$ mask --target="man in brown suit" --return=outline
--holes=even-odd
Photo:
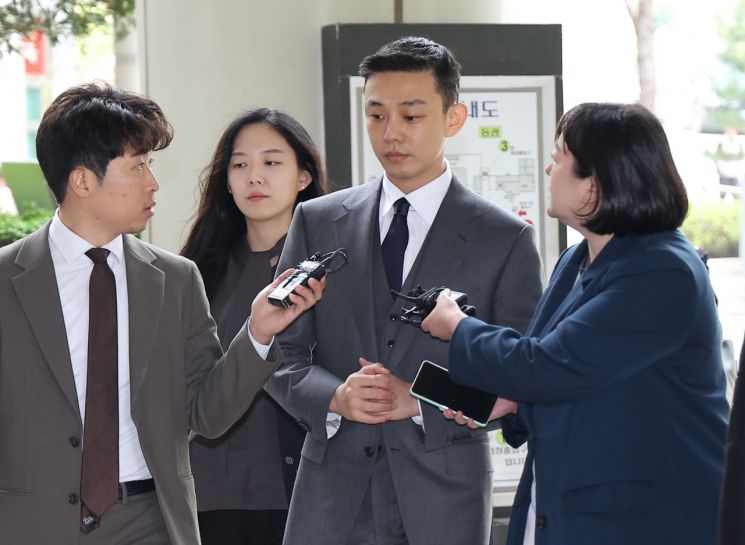
[[[280,363],[281,355],[271,339],[320,298],[324,283],[313,282],[309,289],[298,289],[290,309],[275,308],[266,301],[267,287],[252,304],[252,316],[223,356],[198,271],[192,262],[141,241],[130,234],[142,231],[153,212],[158,184],[151,169],[151,152],[167,147],[173,132],[159,107],[151,100],[96,83],[70,89],[59,96],[45,113],[37,135],[37,153],[43,172],[60,205],[53,219],[34,234],[0,250],[0,542],[16,545],[79,544],[195,545],[199,543],[188,444],[189,430],[210,438],[222,434],[248,408],[255,394]],[[98,271],[105,276],[104,289],[93,280]]]

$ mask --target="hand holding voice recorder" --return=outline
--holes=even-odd
[[[316,253],[296,266],[295,271],[289,276],[282,283],[269,293],[268,299],[271,304],[285,308],[293,306],[289,296],[299,286],[307,287],[310,278],[320,280],[328,273],[332,273],[338,271],[347,263],[348,259],[346,249],[340,248],[334,251],[324,254]],[[344,261],[337,266],[332,268],[328,265],[339,255]]]
[[[415,289],[411,290],[407,295],[391,290],[393,295],[413,304],[410,308],[402,308],[401,314],[397,317],[400,322],[420,327],[424,320],[435,307],[437,303],[437,298],[442,290],[446,289],[446,286],[436,287],[424,290],[421,286],[417,285]],[[467,295],[463,293],[451,290],[450,296],[460,307],[463,312],[470,316],[476,316],[476,308],[467,304]]]

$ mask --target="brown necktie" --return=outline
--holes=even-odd
[[[118,356],[116,288],[114,276],[106,261],[109,251],[101,248],[92,248],[85,253],[94,263],[90,279],[88,358],[81,488],[82,509],[81,514],[81,529],[86,533],[98,527],[101,515],[117,501],[119,472],[118,417]]]

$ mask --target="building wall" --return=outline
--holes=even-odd
[[[0,152],[0,162],[7,161],[27,160],[29,157],[27,151],[27,142],[25,136],[27,124],[26,119],[27,110],[26,99],[26,90],[23,58],[19,55],[11,54],[4,54],[0,59],[0,111]]]
[[[159,103],[174,126],[175,138],[169,148],[157,154],[155,168],[161,187],[157,197],[158,207],[146,237],[158,245],[177,252],[184,239],[198,199],[197,181],[200,171],[208,162],[221,132],[231,119],[244,109],[259,106],[272,106],[287,110],[304,125],[321,148],[323,141],[323,124],[321,62],[321,27],[332,23],[394,23],[394,2],[378,0],[221,0],[217,2],[201,2],[193,0],[144,0],[137,3],[139,50],[142,91]],[[501,1],[496,0],[411,0],[404,3],[404,22],[499,23]]]

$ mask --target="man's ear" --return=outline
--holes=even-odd
[[[447,123],[446,132],[446,136],[451,137],[458,133],[465,123],[468,117],[468,110],[464,103],[458,103],[451,106],[446,113]]]
[[[87,198],[90,194],[92,182],[96,182],[96,178],[92,171],[82,166],[78,166],[72,170],[68,176],[68,183],[67,192],[72,192],[80,198]]]

